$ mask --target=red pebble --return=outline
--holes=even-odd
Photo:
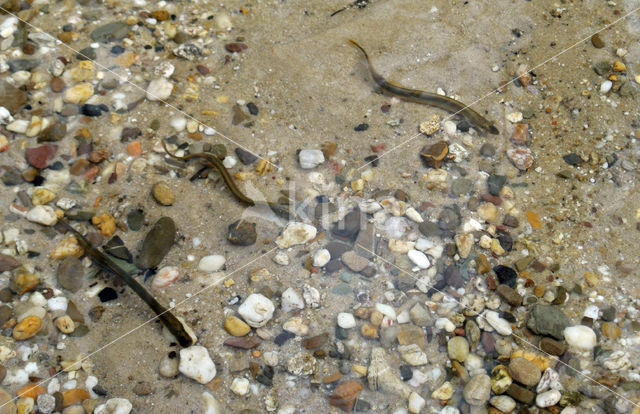
[[[55,156],[57,149],[57,145],[44,145],[39,147],[26,148],[25,155],[27,160],[29,164],[36,168],[41,169],[46,168],[48,164]]]
[[[225,48],[228,52],[233,53],[239,53],[247,49],[249,47],[244,43],[239,42],[235,42],[233,43],[229,43],[225,45]]]
[[[501,205],[502,203],[502,201],[500,197],[489,194],[483,194],[482,196],[482,200],[486,202],[489,202],[497,206]]]
[[[497,287],[497,282],[494,276],[492,275],[488,275],[486,278],[487,285],[490,290],[495,290]]]
[[[381,143],[376,145],[371,145],[371,150],[376,153],[383,151],[385,148],[386,150],[386,145],[385,143]]]

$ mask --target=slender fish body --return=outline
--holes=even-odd
[[[493,125],[493,123],[463,103],[447,97],[414,89],[410,89],[396,83],[388,81],[375,70],[366,51],[359,44],[352,40],[348,41],[362,52],[367,62],[369,70],[373,79],[378,86],[389,93],[397,96],[409,101],[432,106],[442,109],[455,114],[459,114],[468,120],[469,122],[483,130],[492,134],[499,134],[499,130]]]

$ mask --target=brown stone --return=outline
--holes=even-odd
[[[53,92],[58,93],[65,89],[65,83],[63,79],[59,77],[54,77],[51,79],[51,83],[50,85]]]
[[[235,348],[246,349],[251,349],[256,347],[260,345],[262,341],[259,337],[255,336],[246,336],[242,337],[233,337],[228,339],[224,341],[224,345],[230,346]]]
[[[364,387],[359,381],[351,380],[340,383],[334,390],[329,401],[331,406],[337,407],[347,412],[351,412],[357,397]]]
[[[41,329],[42,325],[42,321],[40,317],[33,315],[26,317],[15,326],[13,330],[13,338],[17,340],[25,340],[30,338],[37,334],[37,332]]]
[[[513,382],[507,390],[507,394],[516,400],[523,403],[528,405],[532,403],[536,395],[531,391]]]
[[[2,254],[0,254],[0,272],[2,272],[12,270],[20,266],[20,262],[18,261],[13,257],[8,255]]]
[[[510,376],[516,381],[526,386],[535,386],[540,381],[541,375],[540,370],[536,364],[522,357],[516,357],[511,360],[508,369]]]
[[[310,350],[319,348],[325,345],[329,337],[327,332],[308,338],[302,341],[302,346],[306,349]]]
[[[522,296],[514,289],[504,284],[501,284],[497,287],[496,291],[505,301],[512,306],[516,307],[521,305],[523,300]]]
[[[90,153],[88,158],[90,162],[95,163],[99,163],[109,158],[111,152],[107,149],[100,149],[98,150],[94,150]]]
[[[170,17],[170,13],[166,10],[156,10],[151,12],[151,16],[158,21],[165,21],[169,19]]]
[[[429,167],[434,168],[440,168],[445,158],[448,154],[448,146],[445,141],[441,141],[436,143],[429,146],[424,146],[420,152],[420,156],[424,164]]]
[[[27,160],[29,164],[36,168],[41,169],[46,168],[51,160],[54,158],[57,151],[57,145],[43,145],[39,147],[33,147],[25,149],[25,155]]]
[[[361,329],[361,333],[364,337],[368,338],[373,339],[378,337],[378,327],[372,324],[368,323],[362,325]]]
[[[228,52],[233,53],[239,53],[247,49],[248,47],[245,43],[237,42],[232,42],[234,43],[229,43],[225,45],[225,48]]]
[[[559,356],[563,354],[566,350],[566,345],[563,343],[550,338],[542,338],[539,343],[539,347],[545,352],[549,354]]]
[[[601,329],[604,336],[611,339],[616,339],[620,337],[621,335],[621,330],[615,323],[609,322],[605,322],[601,324]]]
[[[62,392],[63,399],[62,406],[65,408],[69,406],[73,405],[86,399],[90,398],[89,394],[86,390],[80,389],[73,389],[67,390]]]
[[[91,163],[87,160],[82,158],[77,160],[76,161],[70,168],[68,172],[72,175],[78,176],[83,174],[87,169]]]
[[[528,124],[524,124],[518,123],[515,127],[511,137],[511,142],[517,145],[524,145],[527,143],[528,135]]]
[[[484,274],[490,272],[492,268],[485,254],[480,254],[476,259],[476,269],[479,274]]]
[[[425,350],[425,333],[422,328],[412,324],[402,324],[398,326],[397,340],[400,345],[406,345],[415,344],[419,346],[422,350]]]

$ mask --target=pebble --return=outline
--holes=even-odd
[[[424,165],[431,168],[438,169],[440,168],[445,158],[449,152],[448,144],[444,141],[440,141],[434,144],[424,146],[420,151],[420,157]]]
[[[463,390],[463,395],[466,402],[473,406],[484,406],[489,399],[491,390],[491,381],[488,375],[484,374],[473,376],[465,386]]]
[[[431,397],[435,399],[442,400],[450,400],[453,395],[454,389],[452,385],[449,381],[445,381],[443,384],[431,393]]]
[[[511,378],[528,387],[537,385],[540,380],[541,376],[540,370],[536,364],[522,357],[515,357],[509,362],[508,371]]]
[[[564,331],[567,326],[569,326],[569,320],[562,310],[555,306],[551,306],[536,304],[529,314],[527,322],[527,327],[539,335],[549,335],[561,340],[564,339]]]
[[[348,380],[340,383],[333,391],[329,399],[329,404],[332,406],[337,407],[347,412],[351,412],[354,407],[355,402],[359,394],[364,388],[360,381],[352,380]]]
[[[69,256],[63,259],[58,267],[56,275],[58,283],[64,288],[73,292],[78,291],[82,285],[85,277],[84,268],[80,260],[77,257]]]
[[[63,97],[63,100],[68,103],[77,104],[81,104],[88,100],[94,93],[94,89],[91,83],[86,82],[82,82],[71,87],[65,90]]]
[[[75,323],[71,319],[69,316],[65,315],[60,317],[56,318],[54,322],[59,331],[65,334],[69,334],[73,332],[75,329]]]
[[[257,160],[258,157],[252,153],[238,147],[238,148],[235,149],[235,152],[238,157],[238,158],[243,165],[249,165],[253,163]]]
[[[231,244],[239,246],[249,246],[255,244],[257,238],[256,223],[241,219],[231,223],[228,227],[227,239]]]
[[[286,365],[287,371],[292,374],[298,376],[306,376],[313,375],[317,371],[318,367],[318,363],[316,359],[310,354],[306,352],[302,351],[294,355],[287,360]]]
[[[490,223],[494,221],[498,216],[499,211],[497,207],[492,203],[481,203],[477,208],[477,212],[480,218],[485,221]]]
[[[494,311],[487,310],[483,314],[484,318],[499,334],[504,335],[512,335],[512,330],[511,326],[508,321],[500,317],[498,313]]]
[[[26,215],[27,220],[40,224],[47,226],[52,226],[56,224],[57,220],[57,216],[54,209],[50,206],[38,205],[29,210]]]
[[[301,309],[304,309],[305,305],[303,300],[297,292],[292,288],[288,288],[282,293],[281,300],[281,307],[284,312],[288,312]]]
[[[542,408],[549,407],[553,406],[559,402],[562,396],[560,392],[556,390],[550,390],[544,392],[537,395],[535,399],[537,406]]]
[[[455,336],[448,341],[447,346],[448,355],[451,360],[456,360],[462,362],[466,360],[469,355],[469,344],[466,338],[459,336]]]
[[[436,133],[436,132],[440,130],[440,118],[437,114],[433,114],[429,120],[420,123],[419,128],[420,132],[426,135],[432,135]]]
[[[137,266],[143,269],[155,267],[161,262],[173,245],[176,233],[176,227],[174,221],[168,217],[161,217],[154,225],[144,239],[140,254],[136,262]]]
[[[534,163],[534,159],[530,149],[528,148],[511,148],[507,150],[507,155],[516,168],[522,171],[526,171],[533,167]]]
[[[234,378],[233,380],[230,388],[233,393],[239,396],[243,396],[247,394],[249,390],[250,384],[249,380],[245,378]]]
[[[274,255],[273,260],[276,263],[282,266],[286,266],[290,264],[290,261],[288,256],[285,252],[281,251],[280,251]]]
[[[412,249],[407,253],[410,260],[417,266],[421,269],[425,269],[430,268],[431,264],[428,258],[425,254],[420,251],[413,249]]]
[[[604,41],[601,39],[598,33],[595,33],[591,38],[592,45],[596,48],[599,49],[603,48],[605,45]]]
[[[516,406],[516,402],[511,397],[503,395],[499,395],[491,398],[490,400],[490,404],[497,409],[503,413],[509,413],[514,410]]]
[[[151,283],[151,287],[155,289],[162,289],[167,287],[173,283],[179,278],[180,274],[180,268],[175,266],[165,266],[158,271],[154,277]]]
[[[306,149],[300,151],[298,155],[301,168],[306,169],[310,169],[314,168],[325,161],[324,155],[321,150],[310,149]]]
[[[180,360],[178,370],[184,375],[197,381],[202,384],[205,384],[211,381],[216,375],[216,368],[214,363],[210,357],[206,347],[196,345],[186,348],[180,350]]]
[[[605,94],[609,92],[612,88],[613,86],[613,82],[609,80],[603,81],[600,87],[600,93]]]
[[[345,312],[340,312],[337,316],[337,325],[342,328],[345,329],[351,329],[355,327],[356,326],[356,322],[353,314]]]
[[[412,391],[397,375],[394,370],[387,361],[387,354],[383,347],[373,347],[371,351],[370,363],[367,369],[367,382],[371,391],[379,391],[388,392],[400,396],[404,398],[408,398]]]
[[[174,87],[173,83],[166,78],[162,77],[152,80],[147,87],[146,92],[146,98],[151,101],[164,101],[170,97]]]
[[[504,284],[500,284],[496,289],[496,291],[506,302],[512,306],[517,307],[521,305],[523,300],[522,296],[514,289]]]
[[[36,335],[40,330],[42,326],[42,319],[38,316],[32,315],[26,317],[16,324],[16,325],[13,329],[13,338],[17,340],[25,340],[30,338]]]
[[[415,392],[412,392],[409,397],[408,405],[408,409],[410,413],[417,414],[421,412],[422,412],[423,408],[425,407],[426,403],[425,399]]]
[[[49,164],[49,163],[55,156],[58,146],[52,144],[50,145],[44,145],[37,147],[33,147],[25,149],[25,156],[29,164],[36,168],[41,169],[46,168]]]
[[[516,111],[515,111],[507,114],[507,120],[512,123],[519,123],[523,120],[523,116],[522,112]]]
[[[597,340],[595,332],[590,328],[586,326],[580,325],[567,327],[563,330],[564,337],[569,346],[571,346],[581,350],[589,351],[593,349],[597,344]]]
[[[249,295],[239,308],[238,311],[242,317],[251,327],[258,328],[264,326],[273,317],[273,313],[275,309],[273,302],[269,299],[261,294],[254,293]]]
[[[167,183],[163,182],[159,182],[154,184],[152,188],[152,194],[154,198],[159,204],[164,206],[168,206],[172,205],[175,201],[175,196],[173,192]]]
[[[227,332],[232,336],[241,337],[247,335],[251,331],[251,327],[241,319],[233,315],[228,315],[225,319],[224,327]]]
[[[159,368],[159,373],[163,376],[167,378],[172,378],[178,375],[179,371],[178,367],[179,365],[179,359],[175,357],[173,358],[166,356],[161,360]]]
[[[289,222],[281,234],[276,240],[276,244],[281,250],[299,244],[303,244],[316,237],[317,231],[316,227],[302,222]]]
[[[342,262],[351,270],[355,272],[359,272],[365,269],[369,264],[369,260],[365,258],[350,250],[343,253],[341,257]]]
[[[36,401],[39,413],[44,414],[50,414],[55,410],[56,406],[56,400],[54,396],[46,393],[38,394]],[[4,404],[4,403],[0,398],[0,404]]]
[[[616,339],[620,338],[621,334],[622,333],[620,328],[615,324],[611,322],[603,322],[601,326],[602,334],[606,337],[612,339]]]
[[[322,267],[326,265],[331,259],[331,255],[328,249],[319,249],[314,253],[313,258],[312,265],[315,267]]]
[[[103,404],[97,406],[93,412],[95,414],[128,414],[132,411],[133,407],[132,403],[128,400],[124,398],[113,398],[108,400]]]
[[[399,345],[397,349],[401,356],[403,360],[412,366],[419,366],[428,364],[428,359],[426,353],[416,344],[410,344],[408,345]]]

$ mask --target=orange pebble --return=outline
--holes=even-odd
[[[132,142],[127,145],[127,151],[130,156],[132,156],[136,157],[141,155],[142,151],[140,143],[138,140]]]
[[[533,228],[539,228],[541,227],[541,223],[540,219],[537,214],[531,211],[526,211],[525,214],[530,224]]]
[[[70,389],[72,390],[67,390],[63,392],[63,402],[62,404],[63,408],[73,405],[86,399],[90,398],[90,394],[86,390],[80,389]]]
[[[35,400],[38,395],[48,392],[45,388],[39,385],[35,384],[31,384],[23,387],[19,389],[15,394],[19,397],[26,397],[31,398]]]

